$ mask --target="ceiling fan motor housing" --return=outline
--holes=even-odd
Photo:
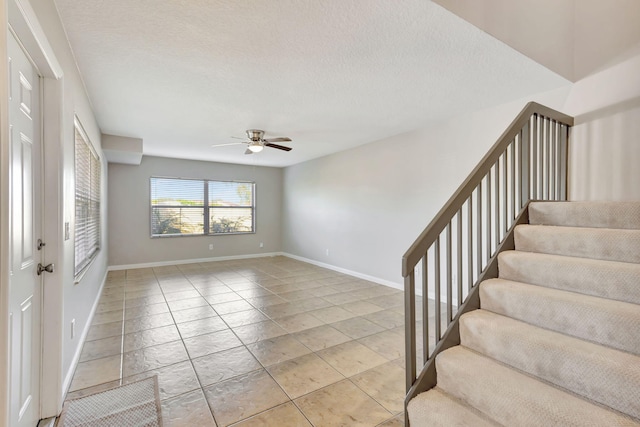
[[[248,138],[252,141],[257,142],[262,141],[264,134],[264,130],[251,129],[246,131]]]

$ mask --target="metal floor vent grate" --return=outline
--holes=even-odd
[[[65,402],[58,427],[109,427],[114,426],[143,427],[162,426],[162,420],[158,393],[157,376],[128,384],[87,396],[71,400]]]

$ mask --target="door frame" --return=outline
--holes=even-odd
[[[62,155],[63,71],[32,7],[28,0],[0,0],[0,54],[4,62],[8,56],[7,45],[9,30],[13,33],[37,69],[40,79],[42,176],[41,197],[44,215],[42,227],[43,240],[47,243],[46,261],[60,264],[62,249],[62,210],[63,206],[62,175]],[[40,418],[58,415],[62,407],[63,395],[62,384],[63,290],[62,269],[58,268],[58,273],[47,275],[44,281],[41,305],[41,337]],[[10,253],[9,232],[10,228],[9,217],[10,207],[9,190],[10,162],[9,158],[10,148],[8,106],[8,72],[5,67],[0,67],[0,266],[0,319],[8,319]],[[0,425],[7,424],[10,400],[9,379],[9,354],[10,336],[7,322],[0,322],[0,383],[6,385],[0,388]]]

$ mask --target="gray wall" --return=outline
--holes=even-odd
[[[113,267],[141,264],[148,264],[187,260],[281,252],[282,168],[273,168],[144,156],[140,166],[109,164],[109,200],[113,201],[109,209],[109,265]],[[242,235],[150,238],[150,197],[149,180],[151,176],[248,181],[256,181],[256,234]],[[213,250],[209,250],[209,244],[213,244]],[[264,248],[258,247],[262,241]]]

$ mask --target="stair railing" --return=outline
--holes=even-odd
[[[464,312],[479,308],[478,284],[483,280],[497,276],[497,253],[513,248],[513,228],[519,223],[528,222],[527,206],[530,200],[567,200],[567,170],[569,129],[573,124],[573,118],[532,101],[525,107],[403,256],[402,262],[405,296],[406,395],[405,405],[418,394],[436,386],[435,358],[440,352],[459,343],[458,319]],[[416,299],[416,279],[420,284],[421,298]],[[418,348],[423,362],[418,370]],[[417,314],[421,319],[416,323]]]

